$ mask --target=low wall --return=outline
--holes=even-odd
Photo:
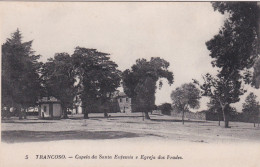
[[[184,118],[187,119],[191,119],[202,120],[206,120],[206,114],[204,113],[196,112],[198,113],[189,112],[185,112],[184,114]],[[172,111],[171,114],[172,117],[182,118],[182,113],[180,113],[182,112],[178,113],[174,111]],[[153,110],[153,114],[160,114],[160,115],[162,114],[161,110]]]
[[[206,115],[205,113],[201,113],[197,112],[198,113],[189,112],[185,112],[184,114],[184,118],[187,119],[191,119],[202,120],[206,120]],[[171,111],[171,116],[175,117],[182,118],[182,113],[178,113],[173,111],[172,113]]]

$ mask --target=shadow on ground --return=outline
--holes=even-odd
[[[182,122],[182,120],[172,119],[150,119],[151,121],[162,122]],[[204,121],[198,120],[199,121],[193,120],[186,120],[183,122],[188,123],[190,122],[195,123],[205,123],[208,121]]]
[[[3,122],[1,123],[6,123],[19,124],[40,124],[45,123],[43,124],[50,123],[54,123],[52,122],[41,122],[43,121],[37,122],[39,121],[35,122],[21,122],[9,121],[5,121],[7,122]]]
[[[2,141],[8,143],[30,142],[32,142],[51,141],[64,140],[73,140],[102,139],[110,139],[129,138],[140,137],[140,135],[135,133],[119,131],[87,131],[89,132],[83,131],[56,131],[58,132],[50,131],[27,131],[22,130],[18,131],[2,131]]]
[[[105,119],[120,118],[138,118],[139,117],[139,118],[143,116],[136,116],[127,115],[125,116],[111,116],[107,117],[101,116],[89,116],[89,118],[87,119],[82,118],[84,117],[71,117],[67,119],[76,120],[86,120],[91,119],[89,120],[94,119]]]

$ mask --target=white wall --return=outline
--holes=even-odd
[[[62,113],[61,104],[53,104],[53,117],[60,117]]]
[[[82,114],[82,107],[80,105],[78,108],[78,113],[81,114]]]
[[[53,106],[53,117],[59,117],[63,114],[62,113],[61,105],[59,104],[54,103]],[[44,113],[44,117],[51,117],[49,110],[49,104],[41,104],[40,111],[41,111],[40,116],[41,118],[42,116],[43,111]],[[44,112],[44,106],[46,106],[46,112]]]
[[[131,98],[128,98],[128,101],[126,101],[126,97],[122,97],[117,99],[120,109],[121,112],[124,112],[124,109],[125,111],[125,113],[130,113],[131,111]],[[122,101],[123,102],[120,102],[120,98]],[[125,107],[125,109],[123,108]]]
[[[42,113],[44,113],[44,117],[49,117],[50,116],[49,113],[49,104],[41,104],[41,116],[42,118]],[[46,112],[44,112],[44,106],[46,106]]]
[[[77,106],[78,112],[78,114],[82,114],[82,107],[81,106]],[[76,110],[77,109],[73,108],[72,114],[76,114]]]

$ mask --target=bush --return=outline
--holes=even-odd
[[[162,111],[162,114],[167,115],[171,115],[172,108],[170,103],[165,103],[157,107]]]

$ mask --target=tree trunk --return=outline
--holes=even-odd
[[[63,119],[68,119],[67,108],[66,107],[62,107],[63,113]]]
[[[108,112],[107,106],[105,106],[104,111],[104,117],[107,118],[108,117],[108,113],[107,110]]]
[[[23,112],[24,118],[25,119],[27,119],[27,115],[28,109],[27,107],[25,110],[24,108],[24,114]]]
[[[220,117],[220,113],[218,111],[218,126],[220,126],[220,120],[221,122]]]
[[[75,111],[77,115],[78,113],[78,106],[76,104]]]
[[[11,116],[10,107],[7,107],[6,110],[7,118],[10,118]]]
[[[224,116],[225,128],[229,128],[229,122],[228,115],[226,114],[224,114]]]
[[[182,112],[182,124],[184,124],[184,109]]]
[[[147,110],[144,111],[145,117],[145,119],[150,119],[149,115]]]
[[[108,116],[108,114],[106,110],[104,112],[104,117],[107,118]]]
[[[85,112],[84,115],[84,119],[89,119],[88,112]]]
[[[225,126],[225,128],[229,128],[229,113],[228,115],[227,106],[229,105],[224,105],[226,106],[222,107],[223,115]]]
[[[19,105],[18,104],[16,109],[18,113],[19,120],[22,120],[22,115],[21,106]]]
[[[108,116],[108,101],[107,103],[106,99],[102,99],[101,102],[101,106],[103,106],[104,116],[106,119]]]
[[[88,112],[86,108],[87,107],[82,107],[82,108],[84,115],[84,119],[89,119]]]
[[[36,108],[38,108],[38,117],[40,120],[41,116],[41,106],[40,105]]]

